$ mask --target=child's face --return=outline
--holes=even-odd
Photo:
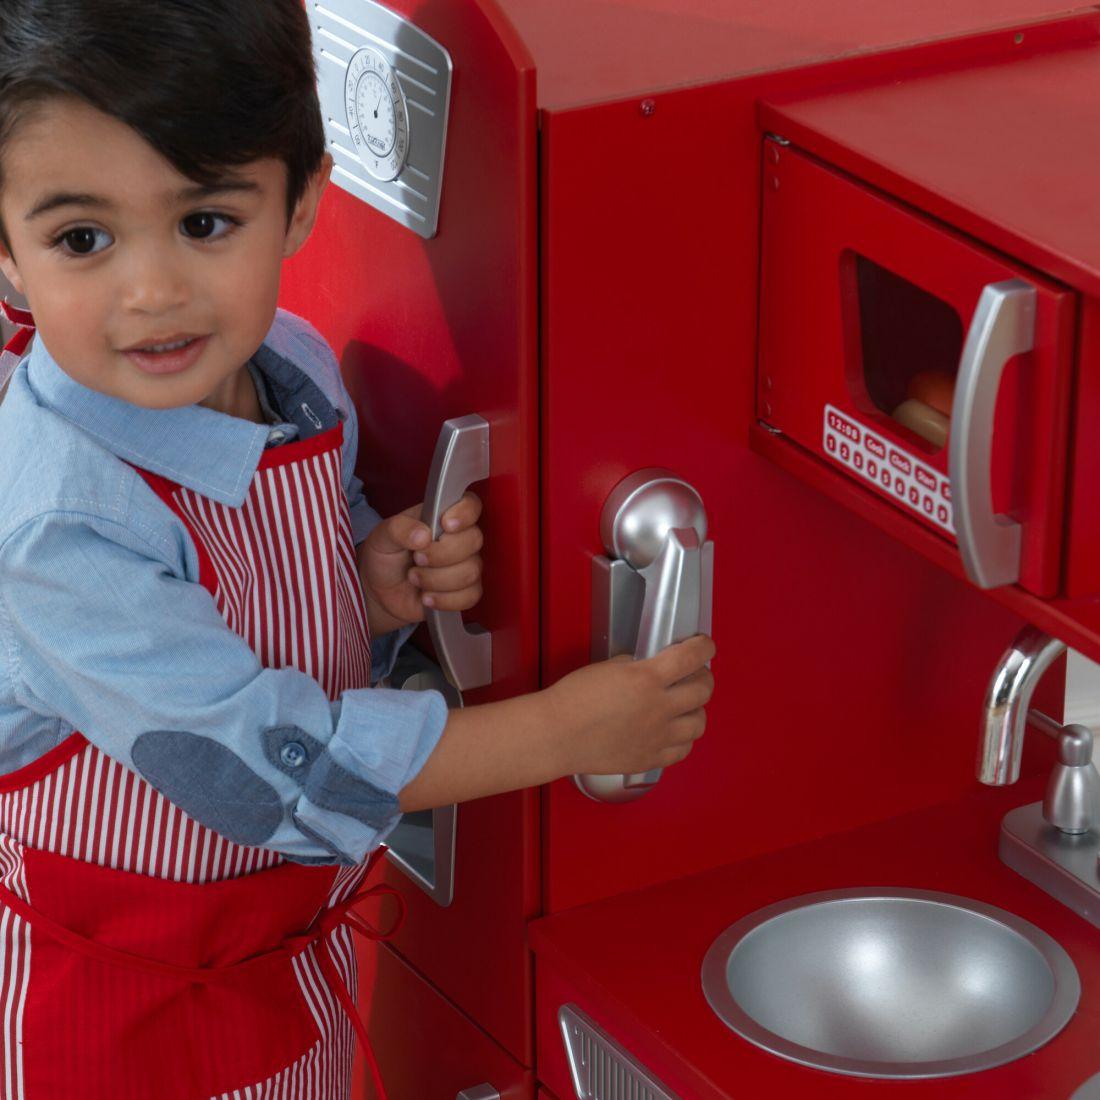
[[[226,190],[203,189],[179,172],[130,127],[75,99],[57,98],[38,107],[4,147],[0,211],[11,245],[10,255],[0,243],[0,269],[26,298],[47,349],[67,374],[92,389],[150,409],[202,404],[237,416],[243,399],[244,365],[261,344],[274,318],[282,260],[296,252],[309,234],[331,165],[329,158],[298,205],[288,229],[286,215],[286,166],[278,159],[263,159],[226,173]],[[179,351],[137,351],[186,339],[194,341]]]

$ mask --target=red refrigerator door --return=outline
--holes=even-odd
[[[535,1090],[534,1074],[516,1061],[387,947],[370,944],[358,952],[361,985],[360,1012],[368,1022],[372,1044],[389,1100],[450,1100],[457,1097],[483,1098],[495,1089],[501,1100],[534,1100]],[[376,1100],[376,1092],[365,1060],[359,1051],[354,1068],[353,1095],[358,1100]]]
[[[491,477],[471,487],[484,499],[484,599],[467,617],[493,632],[493,685],[467,693],[467,706],[534,690],[538,676],[536,336],[535,283],[536,124],[533,68],[521,44],[491,2],[395,0],[390,5],[450,52],[453,80],[438,233],[427,241],[335,185],[326,192],[315,231],[303,252],[288,265],[280,304],[311,319],[335,349],[357,409],[361,435],[357,470],[371,504],[385,516],[422,501],[434,444],[444,420],[476,413],[490,422]],[[523,923],[538,907],[535,861],[536,795],[519,792],[463,804],[457,811],[454,900],[443,907],[392,865],[385,878],[402,891],[409,916],[394,945],[427,978],[522,1061],[530,1061],[530,984]]]

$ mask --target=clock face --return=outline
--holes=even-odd
[[[380,181],[393,181],[403,169],[408,155],[409,131],[407,108],[404,95],[394,70],[377,50],[366,48],[358,51],[350,61],[345,86],[345,101],[349,129],[361,162],[369,174]]]

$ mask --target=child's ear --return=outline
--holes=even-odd
[[[25,296],[25,289],[13,256],[4,241],[4,234],[0,233],[0,271],[18,294]]]
[[[318,170],[310,179],[302,196],[296,206],[288,228],[284,249],[284,259],[293,256],[307,240],[315,222],[321,198],[329,182],[333,166],[333,157],[326,153]]]

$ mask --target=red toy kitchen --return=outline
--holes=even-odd
[[[334,177],[310,243],[289,266],[280,304],[311,318],[336,350],[361,423],[359,474],[383,515],[423,500],[440,512],[469,486],[485,501],[485,598],[465,619],[441,616],[408,649],[391,686],[443,689],[454,707],[536,690],[592,659],[649,651],[703,629],[718,642],[707,734],[684,762],[660,774],[583,777],[406,817],[392,837],[384,878],[403,895],[408,919],[389,942],[360,944],[361,1004],[391,1100],[751,1100],[768,1097],[1100,1098],[1100,792],[1089,729],[1064,720],[1064,653],[1100,658],[1100,12],[1034,0],[791,0],[307,0]],[[355,1100],[375,1095],[359,1066]],[[385,926],[386,902],[363,913]]]

